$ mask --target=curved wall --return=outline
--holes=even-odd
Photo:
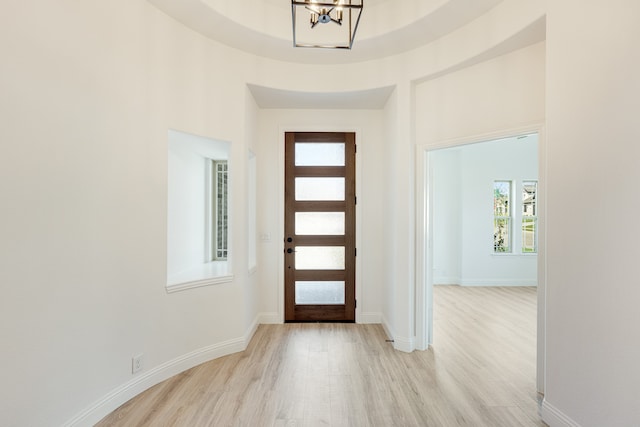
[[[248,148],[258,153],[258,173],[270,177],[272,164],[259,153],[278,141],[276,129],[286,126],[336,126],[313,118],[316,113],[260,110],[248,92],[247,83],[292,91],[343,92],[391,86],[397,87],[382,109],[329,114],[348,118],[371,142],[361,155],[369,168],[385,167],[387,179],[379,190],[367,177],[371,170],[363,166],[362,192],[385,202],[371,201],[361,209],[381,211],[362,226],[372,230],[387,222],[383,236],[369,244],[385,248],[367,252],[362,266],[388,261],[363,294],[367,314],[384,322],[401,350],[413,350],[414,217],[414,175],[415,131],[420,112],[415,110],[416,84],[499,53],[520,30],[536,23],[543,14],[542,7],[522,0],[507,1],[462,29],[425,47],[398,56],[344,66],[291,64],[254,56],[220,45],[182,26],[143,0],[60,4],[11,0],[0,17],[0,49],[4,54],[0,106],[2,143],[0,192],[3,196],[0,252],[3,293],[0,309],[5,349],[3,356],[3,385],[0,394],[2,425],[91,425],[130,397],[171,375],[209,359],[243,349],[258,322],[279,321],[278,298],[264,284],[272,279],[273,263],[266,248],[259,245],[257,273],[249,275],[246,227],[246,163]],[[233,283],[166,294],[166,274],[167,129],[173,129],[231,142]],[[259,225],[278,230],[272,204],[258,201]],[[131,357],[144,353],[144,372],[131,375]]]

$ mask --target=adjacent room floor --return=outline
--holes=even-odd
[[[102,420],[97,426],[432,426],[512,427],[519,426],[545,426],[538,416],[537,394],[535,389],[536,343],[536,289],[529,287],[481,287],[436,286],[434,290],[434,345],[427,351],[416,351],[410,354],[394,351],[381,325],[368,325],[329,323],[270,325],[260,326],[246,351],[205,363],[159,384],[136,397]]]

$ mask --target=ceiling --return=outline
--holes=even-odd
[[[397,54],[416,48],[454,31],[482,15],[503,0],[363,0],[363,13],[352,50],[294,48],[292,42],[292,26],[291,1],[284,0],[147,0],[152,4],[189,27],[212,39],[241,50],[257,55],[290,62],[309,63],[350,63],[375,59]]]

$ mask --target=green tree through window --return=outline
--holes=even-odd
[[[510,201],[511,193],[511,181],[494,181],[494,253],[506,253],[511,252],[511,205]]]

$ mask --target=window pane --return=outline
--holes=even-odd
[[[295,143],[295,166],[345,166],[345,143]]]
[[[510,234],[511,228],[510,218],[511,214],[510,205],[511,185],[511,181],[495,181],[493,190],[494,206],[494,252],[499,253],[504,253],[511,252],[511,238]]]
[[[328,247],[330,246],[316,247],[299,246],[295,248],[296,252],[295,257],[295,268],[299,270],[344,270],[345,266],[345,251],[344,247]]]
[[[522,192],[522,253],[537,253],[537,181],[523,181]]]
[[[295,200],[300,201],[341,201],[345,200],[345,178],[295,178]]]
[[[295,281],[295,304],[314,305],[322,304],[327,305],[340,305],[345,304],[345,281]]]
[[[295,235],[345,235],[345,212],[295,212]]]
[[[494,181],[494,216],[510,216],[510,205],[511,181]]]
[[[494,218],[494,252],[503,253],[510,252],[510,218]]]
[[[537,238],[537,218],[527,217],[522,219],[522,253],[536,253],[537,251],[536,236]]]
[[[536,203],[537,195],[537,181],[524,181],[522,191],[523,189],[522,196],[523,207],[522,214],[524,216],[537,216],[537,201]]]
[[[215,234],[214,239],[215,246],[214,257],[215,260],[226,260],[228,256],[228,166],[227,161],[213,161],[214,171],[215,205],[215,226],[214,230]]]

